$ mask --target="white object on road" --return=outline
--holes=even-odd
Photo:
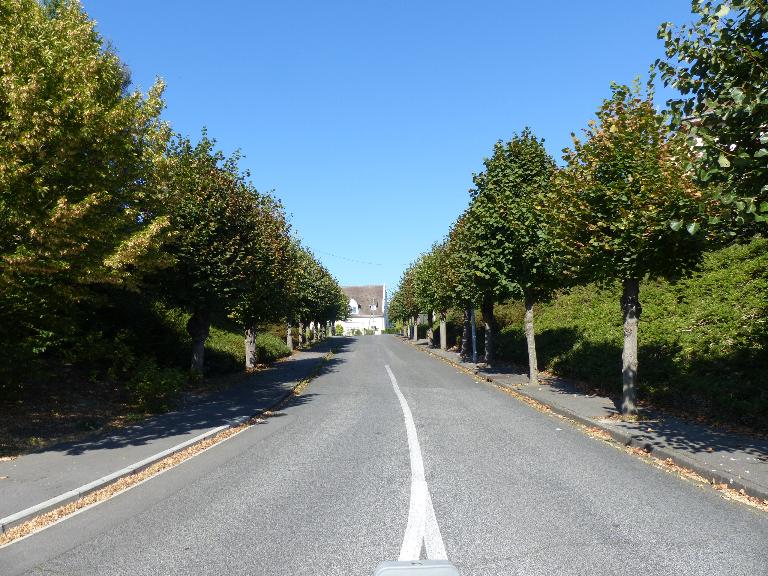
[[[411,470],[411,489],[408,521],[399,557],[399,561],[408,561],[419,560],[423,542],[429,560],[447,560],[447,554],[436,518],[427,484],[425,478],[423,461],[417,434],[411,411],[404,396],[400,390],[395,377],[389,366],[384,365],[401,406],[405,422],[409,449]]]
[[[383,562],[377,566],[374,576],[459,576],[459,572],[450,562],[442,560],[437,561],[428,560],[424,561],[390,562]]]

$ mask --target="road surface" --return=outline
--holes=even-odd
[[[295,401],[267,421],[130,490],[0,551],[0,574],[168,575],[367,575],[381,560],[448,557],[464,575],[575,575],[640,574],[644,576],[679,574],[768,575],[768,516],[650,466],[636,458],[584,434],[562,420],[536,411],[490,385],[482,384],[391,336],[338,339],[340,348],[325,372]]]

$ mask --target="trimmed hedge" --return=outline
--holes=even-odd
[[[259,333],[256,338],[257,361],[261,363],[269,363],[284,357],[290,356],[291,352],[285,341],[271,333],[267,332],[265,333]],[[241,337],[241,348],[244,344]]]
[[[741,423],[759,429],[768,427],[768,239],[757,238],[749,242],[706,253],[699,270],[690,277],[673,282],[650,280],[641,281],[640,299],[643,309],[639,329],[639,370],[641,397],[657,405],[716,420]],[[617,396],[621,389],[622,320],[619,302],[622,289],[617,285],[603,286],[591,284],[574,288],[535,308],[539,368],[595,385]],[[527,354],[523,329],[523,305],[516,301],[497,306],[496,314],[502,328],[498,340],[500,357],[527,366]]]

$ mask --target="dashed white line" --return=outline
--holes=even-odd
[[[411,472],[411,489],[408,520],[399,557],[400,561],[420,560],[422,543],[426,549],[427,559],[434,560],[447,560],[447,555],[435,514],[425,477],[423,460],[413,417],[406,400],[399,388],[397,381],[389,365],[384,365],[396,394],[400,403],[405,422],[409,449]]]

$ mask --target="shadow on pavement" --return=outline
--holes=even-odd
[[[723,452],[735,455],[748,455],[762,462],[768,462],[768,439],[762,437],[736,433],[694,422],[690,422],[674,416],[647,411],[648,420],[636,422],[625,422],[615,419],[621,412],[621,399],[594,393],[578,383],[557,377],[541,378],[543,386],[525,392],[542,402],[555,404],[583,417],[600,419],[613,427],[622,429],[631,434],[646,449],[671,448],[692,454],[701,454]],[[501,363],[488,367],[478,364],[477,373],[511,384],[528,384],[527,368]],[[420,341],[416,344],[421,348],[428,348],[426,341]],[[463,362],[469,369],[475,369],[475,364]],[[432,352],[442,353],[438,349],[430,348]],[[454,360],[459,356],[453,352]]]
[[[332,350],[335,355],[325,363],[319,355],[276,363],[267,370],[255,373],[231,388],[188,401],[178,410],[149,418],[137,424],[114,432],[104,437],[93,437],[75,442],[63,443],[38,452],[63,452],[69,455],[78,455],[89,451],[118,449],[125,446],[146,444],[154,439],[185,434],[223,425],[238,417],[249,416],[272,405],[290,391],[297,381],[314,374],[318,366],[322,366],[321,373],[333,371],[344,361],[337,355],[347,351],[352,339],[339,337],[322,342],[307,352],[322,353]],[[307,394],[293,398],[287,406],[293,406],[309,402],[314,395]]]

